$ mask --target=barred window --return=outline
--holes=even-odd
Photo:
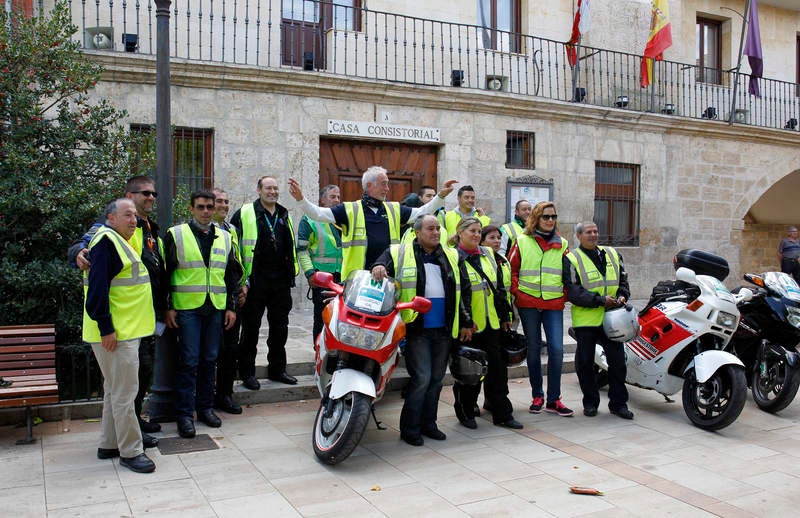
[[[507,131],[506,150],[506,160],[505,167],[517,169],[535,169],[535,132]]]
[[[179,185],[185,185],[189,192],[201,190],[209,190],[213,184],[213,130],[196,128],[180,127],[174,127],[173,132],[173,185],[176,190]],[[141,132],[153,138],[147,138],[139,152],[150,152],[155,153],[155,126],[134,124],[131,127],[131,132]],[[156,170],[151,171],[138,171],[137,174],[148,174],[156,178]]]
[[[606,162],[596,162],[595,169],[595,199],[594,220],[598,226],[600,243],[615,246],[639,246],[640,170],[640,165]]]

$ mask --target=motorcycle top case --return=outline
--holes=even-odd
[[[723,258],[712,253],[697,249],[684,249],[677,253],[674,260],[674,265],[676,270],[680,267],[685,267],[693,270],[695,274],[712,276],[722,282],[730,273],[728,262]]]

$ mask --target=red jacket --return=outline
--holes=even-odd
[[[538,297],[534,297],[519,290],[519,273],[521,262],[519,250],[515,242],[510,252],[508,259],[511,265],[511,291],[515,298],[515,305],[519,308],[534,308],[542,310],[563,310],[567,301],[566,292],[560,297],[555,299],[547,300]],[[548,240],[539,235],[533,236],[544,253],[552,248],[562,249],[561,237],[558,232],[554,232],[552,237]],[[562,250],[562,255],[566,255],[568,252],[568,247]]]

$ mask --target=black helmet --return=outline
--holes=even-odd
[[[507,359],[507,365],[510,366],[518,365],[527,359],[527,350],[528,348],[526,336],[514,331],[508,331],[504,333],[503,342],[503,346]]]
[[[463,345],[460,345],[450,356],[449,366],[452,376],[462,384],[473,385],[481,384],[488,370],[487,355],[485,351]]]

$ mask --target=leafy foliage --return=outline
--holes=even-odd
[[[81,279],[78,270],[67,263],[65,252],[71,241],[81,236],[109,200],[121,195],[124,182],[137,158],[133,152],[136,140],[120,123],[127,114],[105,101],[92,101],[90,94],[103,70],[82,53],[78,42],[71,39],[77,28],[71,24],[66,3],[60,1],[52,11],[30,19],[18,11],[8,15],[0,10],[0,252],[0,324],[56,322],[60,340],[75,338],[79,328],[82,303]]]

